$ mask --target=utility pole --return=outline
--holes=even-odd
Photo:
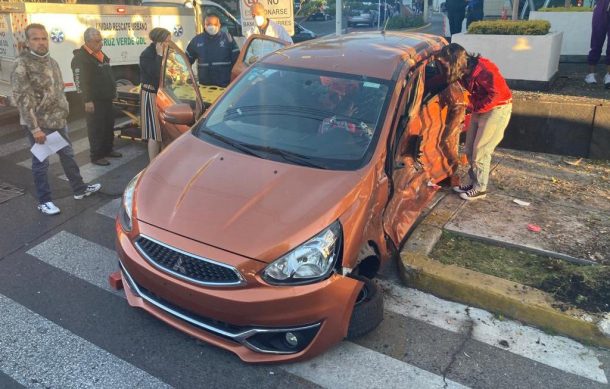
[[[342,34],[342,0],[336,0],[336,13],[335,17],[336,23],[336,35],[338,36]]]
[[[424,23],[427,23],[428,19],[429,11],[429,7],[428,0],[423,0],[423,15]]]
[[[380,19],[381,11],[380,13],[381,9],[380,4],[381,4],[381,0],[378,0],[378,13],[377,28],[379,31],[380,27]]]

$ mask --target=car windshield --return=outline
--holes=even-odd
[[[253,68],[228,91],[200,125],[194,130],[194,134],[205,141],[263,158],[301,165],[334,170],[353,170],[361,167],[370,160],[382,123],[388,98],[389,81],[374,79],[367,79],[360,76],[318,72],[309,70],[259,65]]]

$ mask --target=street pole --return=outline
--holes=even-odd
[[[512,0],[513,2],[512,16],[512,20],[518,20],[519,2],[519,0]]]
[[[380,8],[381,0],[378,0],[378,19],[377,28],[379,31],[380,25]]]
[[[335,17],[336,21],[336,35],[338,36],[342,34],[342,0],[336,0],[336,13]]]
[[[427,23],[428,19],[429,8],[428,1],[429,0],[423,0],[423,15],[424,23]]]

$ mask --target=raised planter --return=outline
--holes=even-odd
[[[499,68],[511,87],[519,89],[534,90],[546,90],[557,75],[562,38],[563,32],[556,32],[543,35],[494,35],[463,33],[455,34],[452,38],[452,42],[460,44],[469,52],[478,53],[494,62]]]
[[[530,20],[545,20],[551,22],[551,32],[564,32],[561,48],[561,61],[585,61],[590,48],[590,40],[592,28],[592,12],[547,12],[531,11],[529,17]],[[602,52],[605,53],[606,43]]]

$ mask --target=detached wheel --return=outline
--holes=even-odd
[[[383,293],[374,281],[365,277],[359,276],[351,276],[355,279],[365,283],[357,297],[348,328],[347,339],[354,339],[362,336],[372,331],[380,324],[383,319]]]

